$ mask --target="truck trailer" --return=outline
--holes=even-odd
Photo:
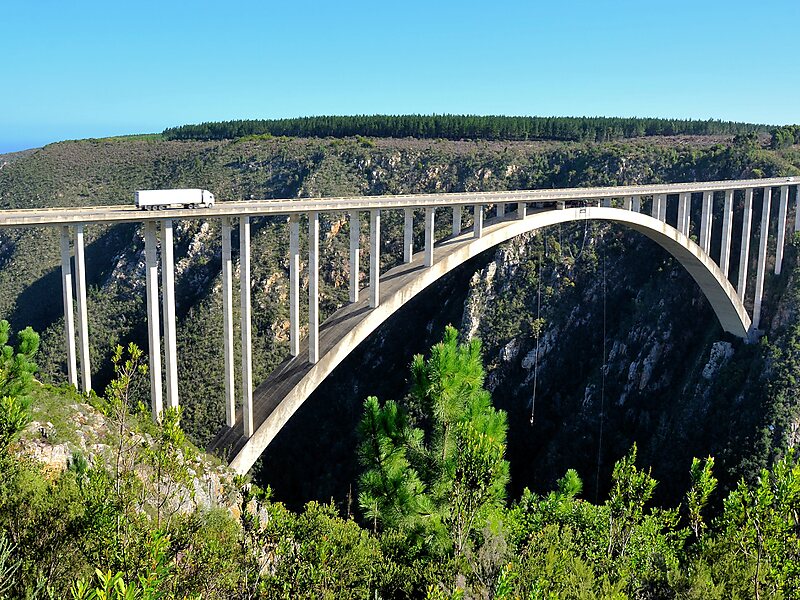
[[[147,210],[164,209],[176,206],[192,208],[213,206],[215,200],[213,194],[207,190],[197,189],[170,189],[166,190],[140,190],[135,192],[135,204],[137,208]]]

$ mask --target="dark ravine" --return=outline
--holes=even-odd
[[[731,478],[750,474],[790,437],[797,410],[787,399],[779,411],[770,403],[772,349],[725,338],[691,278],[652,242],[610,225],[589,229],[564,227],[512,242],[467,264],[410,304],[361,346],[298,412],[265,455],[255,478],[273,486],[277,497],[295,506],[314,498],[345,503],[358,471],[355,430],[364,397],[398,398],[406,392],[407,367],[413,355],[430,347],[448,322],[482,338],[494,401],[509,412],[509,456],[512,467],[511,498],[525,486],[546,490],[569,467],[577,468],[585,480],[587,497],[593,497],[599,445],[600,403],[604,404],[600,480],[603,489],[613,462],[637,440],[642,464],[652,464],[664,500],[685,489],[690,457],[712,453]],[[611,144],[467,142],[400,140],[273,140],[238,142],[83,141],[51,145],[0,169],[0,207],[126,203],[136,187],[207,187],[224,199],[619,184],[798,174],[797,152],[763,150],[754,143],[684,138],[652,145],[638,140]],[[223,421],[218,225],[184,221],[177,227],[179,370],[185,427],[196,444],[205,445]],[[134,226],[89,229],[91,352],[97,388],[109,380],[109,346],[130,340],[145,346],[141,232]],[[43,333],[42,377],[63,381],[63,362],[57,241],[54,232],[31,230],[0,233],[0,318],[10,318],[15,329],[30,324]],[[287,354],[287,235],[284,221],[263,219],[255,222],[253,247],[254,381],[258,381]],[[347,301],[347,223],[334,214],[323,221],[323,316]],[[790,268],[769,281],[766,314],[770,341],[782,349],[797,318],[791,295]],[[401,216],[387,213],[382,253],[384,268],[398,261]],[[534,424],[530,425],[535,315],[540,307],[543,319]],[[608,364],[601,403],[604,297]],[[537,306],[538,266],[541,255],[543,302]]]

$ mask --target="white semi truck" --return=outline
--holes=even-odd
[[[197,189],[169,189],[167,190],[140,190],[135,192],[135,204],[137,208],[147,210],[163,209],[174,206],[178,206],[192,208],[213,206],[215,199],[213,194],[207,190]]]

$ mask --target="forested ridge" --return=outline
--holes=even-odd
[[[698,120],[651,118],[494,116],[464,115],[372,115],[336,116],[332,115],[277,119],[221,121],[179,126],[165,129],[162,134],[167,140],[220,140],[262,135],[301,137],[351,137],[355,136],[432,139],[513,140],[607,141],[648,136],[698,135],[740,135],[752,133],[767,133],[770,129],[765,125],[716,120]]]
[[[177,512],[158,490],[177,490],[200,477],[189,439],[201,447],[222,423],[218,224],[187,221],[175,228],[181,413],[168,415],[161,428],[148,424],[146,372],[116,344],[145,343],[141,235],[136,225],[88,228],[90,340],[97,397],[88,400],[105,419],[97,431],[130,431],[146,467],[98,460],[96,451],[73,444],[64,472],[21,456],[21,447],[62,443],[71,425],[55,419],[19,430],[42,403],[68,411],[82,401],[63,387],[63,326],[60,316],[57,232],[36,229],[0,234],[0,313],[19,331],[29,324],[43,335],[35,345],[32,331],[3,339],[2,394],[0,524],[0,597],[102,597],[103,588],[126,588],[130,597],[399,598],[712,598],[791,597],[797,593],[798,465],[790,447],[797,444],[798,309],[800,302],[796,239],[788,248],[782,275],[766,277],[762,343],[749,346],[725,336],[689,276],[669,256],[634,234],[608,225],[555,228],[514,240],[464,266],[375,333],[294,416],[252,475],[258,486],[232,480],[226,506]],[[138,187],[206,187],[223,199],[534,188],[800,175],[800,149],[791,144],[770,150],[757,135],[728,140],[654,138],[614,143],[250,138],[233,141],[94,140],[55,144],[6,165],[0,173],[0,205],[7,207],[129,203]],[[286,223],[277,219],[253,219],[254,380],[258,380],[286,355]],[[322,318],[347,301],[347,221],[334,213],[322,219]],[[403,214],[382,214],[382,268],[398,262]],[[540,345],[535,415],[532,407],[530,352]],[[449,228],[449,212],[436,215],[440,234]],[[600,413],[600,382],[605,377],[605,407]],[[420,220],[415,222],[415,245],[423,242]],[[599,415],[604,417],[603,444],[598,443]]]

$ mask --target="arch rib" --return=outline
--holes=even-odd
[[[487,221],[481,237],[474,237],[471,231],[451,237],[437,244],[436,262],[430,267],[424,267],[425,252],[418,252],[409,263],[403,264],[386,273],[381,281],[379,305],[371,309],[365,299],[347,305],[332,315],[321,325],[319,334],[320,358],[316,364],[309,363],[302,348],[298,356],[288,358],[259,386],[254,395],[255,431],[248,440],[243,436],[241,419],[237,419],[237,425],[223,430],[210,446],[211,450],[227,450],[231,467],[242,473],[247,472],[288,420],[319,385],[345,358],[381,324],[406,303],[430,285],[460,265],[488,249],[524,233],[560,223],[590,220],[601,220],[619,223],[643,234],[660,245],[683,265],[701,288],[725,331],[742,338],[747,337],[751,322],[736,291],[710,256],[684,234],[657,218],[622,209],[602,207],[581,207],[558,210],[546,210],[530,213],[523,219]]]

